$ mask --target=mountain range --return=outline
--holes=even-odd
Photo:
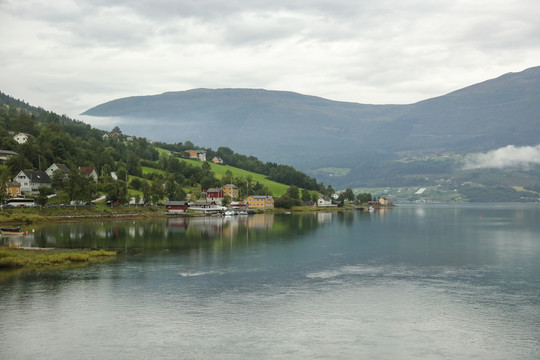
[[[397,186],[421,183],[427,179],[450,177],[463,167],[461,161],[470,153],[486,152],[511,145],[518,147],[540,145],[540,66],[515,73],[510,73],[437,97],[407,105],[374,105],[335,101],[291,92],[256,89],[198,89],[147,96],[135,96],[110,101],[87,110],[82,115],[116,118],[121,129],[127,133],[169,143],[190,141],[198,145],[215,149],[222,146],[229,147],[238,152],[254,155],[265,161],[290,164],[324,181],[341,186]]]

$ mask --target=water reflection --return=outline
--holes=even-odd
[[[217,354],[226,359],[321,358],[432,359],[537,359],[540,316],[539,209],[511,209],[507,206],[499,208],[425,206],[420,212],[413,207],[371,212],[341,212],[220,218],[185,218],[175,217],[146,221],[123,221],[41,225],[29,236],[2,239],[32,246],[108,247],[125,251],[114,261],[62,271],[29,271],[0,282],[0,352],[5,359],[32,358],[70,359],[79,358],[212,358]]]
[[[170,217],[161,219],[143,220],[99,221],[72,223],[55,223],[32,226],[32,230],[27,234],[19,236],[1,237],[1,244],[16,247],[98,248],[122,250],[161,249],[173,250],[194,247],[213,247],[215,242],[222,244],[223,240],[227,240],[229,244],[251,242],[266,241],[283,236],[307,234],[326,224],[330,223],[335,219],[352,223],[354,213],[326,212],[298,215],[260,214],[251,216],[209,217]]]

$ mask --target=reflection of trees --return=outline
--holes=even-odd
[[[148,220],[136,220],[50,224],[39,227],[33,236],[34,246],[68,248],[99,248],[123,250],[175,250],[179,251],[210,248],[217,249],[251,245],[258,243],[278,241],[289,241],[293,238],[297,238],[314,231],[321,225],[319,213],[300,215],[287,215],[259,214],[251,216],[216,217],[198,217],[194,218],[176,217]]]

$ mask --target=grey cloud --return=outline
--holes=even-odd
[[[446,93],[509,72],[537,65],[540,58],[539,16],[540,6],[537,0],[495,1],[427,2],[423,0],[382,0],[378,1],[322,0],[287,1],[281,0],[189,0],[61,0],[50,2],[38,0],[0,0],[0,20],[4,26],[0,35],[0,58],[4,59],[6,72],[0,73],[0,82],[6,84],[3,91],[61,112],[79,113],[98,102],[121,96],[155,93],[201,87],[249,87],[288,90],[339,100],[369,103],[407,103]],[[77,110],[64,110],[75,105],[73,100],[66,101],[62,88],[78,94]],[[49,91],[35,90],[35,83],[39,83]]]
[[[357,9],[365,8],[363,4],[369,2],[353,2],[342,0],[322,0],[300,1],[266,0],[253,0],[249,1],[241,0],[231,0],[227,1],[219,0],[201,0],[197,1],[187,0],[141,0],[135,1],[126,0],[122,1],[115,1],[113,5],[126,7],[144,16],[163,19],[173,17],[192,17],[202,19],[213,19],[234,16],[240,13],[246,13],[289,12],[312,13],[324,14],[330,16],[333,14],[342,16],[357,13]],[[100,6],[111,6],[111,1],[107,0],[98,0],[96,1],[87,1],[88,4]]]

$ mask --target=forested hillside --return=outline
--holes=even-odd
[[[22,170],[36,170],[43,171],[55,163],[65,164],[71,171],[68,179],[53,176],[51,188],[41,190],[41,199],[54,192],[61,192],[70,200],[89,201],[104,193],[110,201],[126,202],[131,197],[138,197],[155,202],[165,199],[176,200],[185,200],[188,193],[195,199],[199,197],[202,189],[221,186],[231,182],[240,185],[241,195],[248,193],[280,195],[274,193],[263,183],[253,180],[254,176],[234,177],[232,170],[225,175],[216,176],[209,163],[196,164],[182,159],[186,150],[205,150],[208,158],[221,157],[227,165],[265,175],[268,179],[298,188],[324,193],[334,191],[290,166],[262,162],[255,157],[238,154],[229,148],[203,149],[188,141],[183,144],[153,143],[146,138],[127,136],[117,127],[110,133],[93,128],[89,125],[30,105],[0,92],[0,149],[16,152],[0,166],[1,186]],[[77,169],[81,167],[94,167],[99,175],[99,182],[95,185]],[[22,144],[17,143],[12,136],[18,133],[29,134],[28,141]]]

